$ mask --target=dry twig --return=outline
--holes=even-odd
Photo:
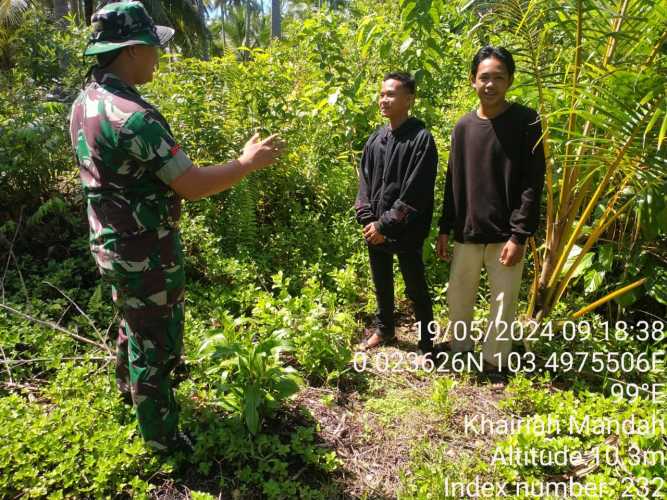
[[[2,308],[35,323],[43,325],[67,335],[79,341],[96,347],[102,350],[109,352],[108,346],[101,345],[94,341],[85,337],[83,337],[64,328],[50,321],[47,321],[35,318],[4,304],[0,304],[0,308]]]
[[[42,282],[50,286],[56,290],[72,304],[77,310],[88,322],[94,330],[102,345],[107,352],[112,355],[111,351],[107,344],[107,339],[99,330],[92,319],[85,313],[79,305],[64,292],[57,287],[53,284],[47,281]]]
[[[7,259],[2,278],[0,281],[0,289],[2,296],[2,303],[5,303],[5,291],[4,284],[9,267],[10,260],[13,260],[16,266],[20,281],[22,285],[23,291],[26,297],[26,301],[29,301],[29,298],[24,280],[15,255],[13,251],[13,248],[21,226],[22,222],[23,206],[19,213],[19,218],[11,243],[4,235],[0,234],[0,239],[9,246]]]

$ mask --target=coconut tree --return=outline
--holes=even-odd
[[[257,47],[263,47],[268,45],[270,38],[270,30],[269,17],[262,14],[260,8],[255,3],[255,7],[250,10],[250,16],[248,19],[248,10],[245,4],[237,5],[232,4],[227,7],[224,21],[217,21],[212,23],[211,30],[215,33],[221,33],[217,38],[222,41],[224,36],[223,52],[226,48],[232,48],[236,49],[243,46],[252,48]]]
[[[246,47],[250,47],[251,33],[251,19],[252,15],[251,0],[245,0],[244,23],[244,40],[243,45]],[[248,55],[248,51],[243,51],[244,59],[247,59]]]
[[[167,3],[160,0],[141,0],[151,16],[157,24],[171,25],[176,31],[174,38],[175,44],[182,48],[185,54],[190,55],[202,51],[205,55],[208,51],[208,44],[210,40],[210,33],[206,24],[207,8],[202,0],[171,0]]]
[[[271,34],[272,38],[281,38],[281,0],[271,0]]]
[[[227,12],[233,2],[229,0],[212,0],[208,5],[208,9],[212,11],[218,11],[220,14],[220,19],[219,26],[220,34],[219,38],[221,42],[223,53],[226,48],[226,39],[225,24],[227,16]]]

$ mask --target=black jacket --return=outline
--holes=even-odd
[[[364,226],[371,222],[379,221],[378,229],[386,238],[386,243],[380,246],[390,250],[411,249],[421,247],[430,230],[434,199],[434,188],[438,158],[436,146],[432,136],[421,120],[411,117],[395,130],[391,130],[388,126],[384,126],[371,135],[364,148],[361,161],[359,189],[355,204],[357,221]]]

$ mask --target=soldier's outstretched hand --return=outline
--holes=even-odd
[[[285,149],[285,143],[277,134],[273,134],[261,141],[259,133],[255,133],[245,145],[241,156],[239,159],[240,162],[249,166],[252,170],[256,170],[264,168],[274,163]]]

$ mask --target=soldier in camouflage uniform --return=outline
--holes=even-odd
[[[197,168],[177,144],[164,117],[140,95],[134,86],[151,80],[157,63],[158,51],[174,34],[174,29],[155,25],[140,2],[131,1],[108,4],[91,17],[94,30],[84,55],[97,56],[98,64],[91,68],[87,84],[73,104],[70,120],[70,133],[87,205],[91,250],[101,274],[112,286],[112,298],[122,316],[117,342],[117,384],[122,394],[135,405],[140,433],[149,446],[162,452],[191,447],[186,437],[178,431],[178,406],[173,393],[170,374],[180,361],[183,345],[185,275],[179,225],[182,197],[193,200],[215,193],[232,186],[253,170],[271,165],[281,153],[284,144],[274,135],[260,142],[257,134],[247,143],[240,158],[223,165]]]

